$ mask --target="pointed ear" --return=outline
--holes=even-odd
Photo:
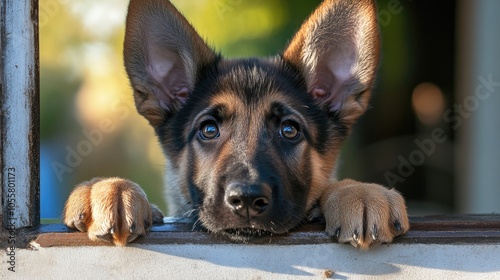
[[[332,112],[338,113],[346,124],[352,124],[366,110],[369,100],[370,91],[373,84],[379,59],[379,34],[376,17],[376,5],[374,0],[325,0],[301,27],[284,53],[283,58],[300,70],[306,79],[308,92]]]
[[[167,116],[179,108],[185,101],[193,89],[196,79],[197,73],[202,67],[215,61],[216,55],[206,44],[187,21],[168,0],[130,0],[126,24],[126,29],[124,45],[124,55],[125,67],[133,88],[135,102],[138,112],[144,116],[153,127],[157,127]]]

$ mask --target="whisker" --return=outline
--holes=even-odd
[[[200,224],[201,226],[201,219],[199,218],[197,218],[195,222],[193,224],[192,228],[193,232]]]

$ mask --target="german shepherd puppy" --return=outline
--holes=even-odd
[[[124,48],[125,65],[134,93],[136,108],[154,129],[167,159],[166,190],[170,215],[191,216],[209,232],[243,242],[267,235],[284,234],[310,219],[323,215],[326,222],[326,232],[340,241],[365,249],[373,244],[391,242],[393,238],[408,231],[409,225],[404,199],[399,193],[379,185],[336,179],[335,170],[341,147],[355,122],[367,109],[379,58],[379,36],[375,0],[325,0],[305,22],[282,54],[270,58],[224,59],[210,48],[168,0],[131,0],[128,11]],[[135,183],[119,178],[99,179],[78,185],[68,199],[64,212],[64,223],[69,227],[88,232],[89,238],[107,240],[122,246],[147,232],[153,222],[162,222],[162,213],[149,203],[143,190]]]

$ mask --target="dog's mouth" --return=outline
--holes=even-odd
[[[199,223],[200,226],[209,232],[234,242],[244,243],[263,242],[267,242],[276,237],[285,235],[301,224],[305,223],[305,219],[299,219],[297,215],[286,217],[280,216],[281,220],[276,218],[272,219],[268,217],[262,220],[250,220],[242,219],[238,216],[229,216],[225,218],[216,219],[211,216],[205,216],[205,212],[202,212],[199,219],[201,223]]]
[[[223,235],[234,241],[241,242],[250,242],[250,241],[259,239],[265,237],[269,237],[275,235],[279,234],[278,233],[269,231],[267,230],[251,228],[235,228],[231,229],[226,229],[221,232],[222,234]]]
[[[289,204],[279,205],[265,213],[254,217],[244,217],[233,211],[229,211],[225,208],[219,209],[213,204],[206,204],[198,208],[197,216],[199,221],[197,224],[209,232],[215,235],[234,242],[252,243],[255,242],[259,243],[273,240],[279,236],[285,235],[299,225],[305,222],[303,215],[299,213],[303,210],[301,209],[292,209]]]
[[[259,225],[251,225],[249,226],[232,227],[230,228],[220,229],[216,232],[228,238],[233,241],[246,243],[249,242],[259,242],[259,240],[268,239],[274,236],[282,235],[288,233],[290,229],[284,227],[280,227]]]

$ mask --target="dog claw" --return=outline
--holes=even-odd
[[[359,246],[359,243],[356,241],[352,239],[349,241],[352,246],[356,248],[360,247]]]
[[[74,225],[79,231],[83,232],[87,231],[87,227],[86,227],[85,223],[78,221],[79,222],[75,222]]]
[[[135,232],[136,228],[136,224],[134,223],[130,226],[129,231],[131,234]]]
[[[77,228],[79,231],[83,232],[87,231],[87,227],[85,223],[85,213],[84,215],[83,213],[78,216],[78,219],[73,221],[73,226]]]
[[[395,230],[399,232],[402,231],[401,223],[399,221],[395,221],[394,224],[394,228],[397,229]]]
[[[96,237],[104,241],[111,242],[113,242],[113,234],[111,233],[107,233],[102,235],[97,235]]]
[[[373,228],[373,231],[371,236],[373,241],[374,241],[378,240],[379,232],[378,234],[378,229],[375,225]]]
[[[335,232],[334,234],[336,238],[339,238],[340,236],[341,229],[342,228],[338,227]]]
[[[131,235],[127,238],[127,242],[129,243],[135,240],[136,239],[140,236],[142,235],[137,234],[133,234]]]
[[[352,237],[354,241],[359,242],[359,234],[357,230],[356,230],[353,235]]]

